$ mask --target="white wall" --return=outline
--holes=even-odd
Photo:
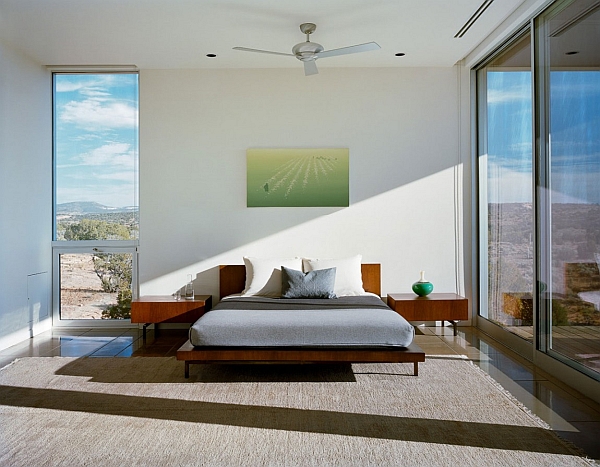
[[[51,82],[49,73],[40,65],[33,62],[9,46],[0,42],[0,288],[0,350],[30,337],[31,332],[37,333],[49,328],[51,314],[48,309],[50,294],[51,260],[52,184],[51,107]],[[37,302],[45,300],[46,304]]]
[[[455,207],[462,202],[462,186],[457,182],[459,133],[458,74],[455,68],[397,69],[325,69],[318,76],[307,77],[299,70],[142,70],[140,78],[140,267],[141,294],[168,294],[184,284],[188,273],[196,275],[196,292],[218,294],[216,265],[241,263],[244,255],[268,257],[279,256],[340,257],[361,253],[364,261],[382,263],[382,292],[408,292],[423,268],[438,292],[455,292],[464,286],[455,231],[463,228]],[[253,147],[348,147],[350,152],[350,208],[246,208],[246,149]]]

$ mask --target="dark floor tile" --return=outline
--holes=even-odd
[[[80,336],[82,337],[118,337],[124,334],[126,330],[122,329],[107,329],[105,330],[93,330],[87,331]]]
[[[93,353],[99,349],[99,345],[76,345],[72,346],[68,346],[60,347],[58,351],[59,351],[59,356],[66,357],[82,357],[87,356]]]
[[[30,339],[10,347],[0,352],[0,355],[12,355],[35,356],[44,356],[45,353],[61,345],[60,339],[55,337],[38,338]]]
[[[487,354],[495,354],[504,352],[506,349],[499,344],[489,339],[482,338],[479,334],[471,332],[467,333],[464,333],[463,336],[465,344],[473,348],[475,348]]]
[[[129,346],[121,350],[115,357],[125,358],[130,357],[132,357],[135,350],[134,349],[132,345]]]
[[[91,330],[88,328],[74,328],[62,329],[58,328],[57,330],[56,328],[49,331],[53,336],[79,336],[89,331]]]
[[[122,336],[114,339],[97,350],[90,354],[90,357],[111,357],[119,355],[124,350],[132,345],[133,341],[133,337],[128,336],[124,337]]]
[[[141,338],[143,333],[144,332],[140,329],[135,328],[133,329],[128,329],[124,330],[122,334],[120,335],[121,337],[126,336],[138,337]]]
[[[515,380],[516,383],[534,396],[536,400],[548,407],[551,411],[570,423],[577,422],[596,422],[600,423],[600,413],[596,411],[556,385],[548,381],[533,381]]]
[[[172,347],[169,346],[165,347],[155,346],[157,347],[143,347],[132,352],[131,355],[133,357],[167,357],[169,352],[171,351]]]
[[[488,359],[484,361],[483,360],[475,363],[479,366],[493,378],[497,376],[507,376],[516,381],[520,381],[545,380],[545,376],[541,373],[537,372],[530,364],[523,361],[519,361],[499,352],[494,354],[488,354]]]
[[[564,439],[569,441],[584,451],[587,456],[599,463],[600,459],[600,422],[573,422],[572,425],[577,431],[557,431],[557,434]]]
[[[14,353],[13,357],[19,358],[30,357],[48,357],[61,356],[60,346],[47,350],[41,351],[37,349],[34,350],[30,349],[23,349],[20,351]]]

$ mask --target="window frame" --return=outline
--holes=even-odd
[[[106,241],[86,240],[84,241],[66,241],[52,242],[52,281],[53,285],[52,302],[52,319],[53,327],[84,328],[97,327],[130,328],[137,328],[138,324],[132,324],[130,319],[102,319],[98,320],[86,319],[65,319],[60,316],[61,283],[60,279],[60,254],[82,254],[107,253],[127,253],[132,254],[132,279],[131,286],[133,299],[138,297],[139,284],[138,267],[138,240],[112,240]]]
[[[105,253],[123,253],[132,254],[132,277],[131,281],[132,299],[139,298],[139,150],[139,72],[137,68],[132,66],[118,67],[105,67],[99,66],[83,67],[49,67],[51,72],[52,104],[52,239],[51,243],[52,255],[52,327],[85,328],[97,327],[102,328],[137,328],[138,324],[132,324],[130,319],[61,319],[60,312],[61,285],[60,280],[60,254],[91,254],[100,252]],[[138,238],[127,240],[57,240],[56,202],[57,188],[57,173],[56,169],[57,161],[56,121],[57,117],[55,96],[56,90],[55,75],[72,75],[127,74],[137,74],[137,97],[138,117],[136,125],[137,135],[137,150],[135,192],[134,197],[136,201],[138,213]]]

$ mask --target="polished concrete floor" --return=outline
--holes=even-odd
[[[578,446],[592,459],[600,461],[600,405],[542,371],[476,329],[467,327],[459,328],[458,336],[454,336],[451,327],[419,327],[415,341],[429,355],[464,355],[491,376],[530,410],[550,425],[560,436]],[[144,345],[141,331],[136,329],[105,330],[97,329],[56,329],[42,334],[0,352],[0,368],[17,358],[30,356],[109,357],[154,356],[174,356],[178,348],[187,338],[186,330],[161,330],[157,337],[151,330]]]

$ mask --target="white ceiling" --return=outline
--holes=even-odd
[[[270,68],[302,66],[295,58],[231,50],[236,46],[290,53],[292,45],[305,40],[298,24],[313,21],[318,27],[310,39],[323,45],[326,50],[373,41],[381,45],[381,50],[318,60],[319,68],[348,67],[451,66],[464,57],[525,0],[495,0],[462,39],[453,37],[484,1],[482,0],[108,0],[0,0],[0,40],[6,41],[40,63],[46,65],[136,65],[140,68]],[[217,58],[206,58],[207,53],[217,53]],[[396,52],[405,52],[405,57],[394,57]]]

